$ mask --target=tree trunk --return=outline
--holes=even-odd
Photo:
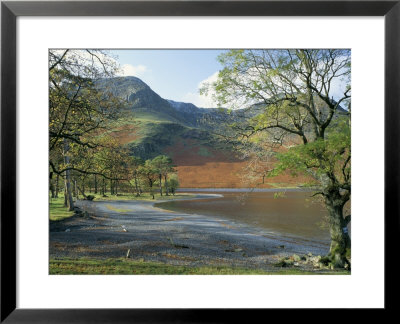
[[[347,259],[351,251],[351,242],[350,238],[348,234],[347,221],[343,217],[343,208],[344,204],[342,200],[334,197],[325,196],[325,200],[326,206],[328,210],[330,223],[330,230],[331,242],[330,251],[328,255],[329,260],[333,268],[344,268],[346,265],[350,267],[350,263]]]
[[[51,182],[50,184],[51,198],[55,198],[55,191],[54,186]]]
[[[54,185],[52,180],[52,176],[53,174],[54,173],[50,172],[49,181],[49,188],[51,192],[51,198],[55,198],[55,190]]]
[[[64,179],[64,207],[66,207],[67,209],[68,205],[68,195],[66,190],[65,181]]]
[[[135,186],[136,193],[136,197],[139,197],[140,196],[140,192],[138,186],[138,182],[137,175],[135,172],[134,176]]]
[[[65,172],[65,180],[66,200],[67,206],[71,212],[74,210],[74,205],[71,188],[71,180],[70,171],[68,168]],[[69,154],[68,156],[69,149],[69,145],[66,139],[64,139],[64,162],[67,167],[69,166]]]
[[[78,180],[74,179],[74,192],[76,199],[79,199],[79,192],[77,188],[77,181]]]
[[[84,187],[82,187],[82,189],[78,186],[77,185],[77,190],[80,191],[84,198],[85,199],[88,197],[86,196],[84,191]]]
[[[97,189],[98,191],[97,184],[97,175],[94,175],[94,194],[97,194]]]
[[[152,199],[155,199],[153,189],[153,180],[151,179],[149,179],[149,182],[150,194],[152,197]]]
[[[55,198],[58,198],[59,188],[59,174],[57,174],[56,179],[55,195]]]
[[[163,196],[162,191],[162,175],[160,172],[159,177],[159,184],[160,196]]]
[[[164,177],[165,188],[166,196],[169,196],[168,183],[167,178],[167,174],[165,174]]]
[[[72,194],[72,190],[70,180],[69,170],[67,170],[66,173],[65,179],[66,197],[67,206],[71,212],[74,208],[74,204]]]

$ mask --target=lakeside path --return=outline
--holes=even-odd
[[[315,255],[322,255],[328,252],[329,246],[321,242],[288,237],[243,224],[239,224],[222,218],[173,212],[154,207],[155,203],[164,202],[160,200],[154,201],[78,201],[76,205],[89,213],[89,217],[80,217],[76,216],[57,222],[50,222],[50,258],[66,257],[71,258],[85,257],[102,258],[118,258],[125,257],[129,249],[130,258],[140,260],[161,262],[174,265],[201,266],[205,265],[216,266],[223,265],[270,270],[275,270],[273,266],[280,258],[294,254],[306,254],[310,252]],[[222,195],[198,194],[193,199],[217,198]]]

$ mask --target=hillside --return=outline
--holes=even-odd
[[[244,171],[249,169],[249,160],[243,160],[234,153],[232,147],[215,134],[223,131],[224,124],[239,120],[242,116],[254,115],[258,111],[256,107],[251,112],[244,110],[232,113],[225,109],[219,108],[199,108],[192,104],[163,99],[141,80],[135,77],[118,77],[101,86],[112,87],[114,93],[126,101],[128,111],[125,117],[119,120],[112,134],[120,143],[128,147],[132,155],[138,156],[145,160],[161,154],[167,154],[172,158],[178,172],[178,176],[181,188],[243,188],[257,185],[262,188],[281,187],[292,187],[304,183],[306,179],[283,176],[263,180],[261,176],[250,176]]]

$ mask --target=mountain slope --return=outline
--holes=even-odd
[[[126,116],[118,122],[114,131],[114,135],[120,142],[128,147],[133,155],[146,159],[152,158],[164,152],[166,148],[174,145],[184,139],[189,139],[210,145],[215,141],[209,131],[210,127],[208,123],[203,122],[211,118],[204,115],[211,116],[207,109],[200,109],[193,105],[184,103],[179,103],[163,99],[141,80],[135,77],[118,77],[110,80],[103,80],[101,86],[108,89],[125,101],[127,111]],[[190,105],[190,111],[179,109],[178,105],[185,106]]]
[[[192,188],[235,188],[257,186],[262,188],[296,186],[308,181],[305,177],[293,178],[288,175],[283,175],[270,179],[263,179],[260,174],[249,176],[249,160],[239,158],[234,152],[232,147],[213,134],[215,132],[223,132],[222,125],[226,123],[236,122],[261,113],[263,108],[256,105],[249,109],[243,109],[231,112],[226,109],[212,108],[199,108],[192,104],[163,99],[141,80],[135,77],[119,77],[105,82],[101,85],[111,88],[113,92],[125,101],[128,111],[127,116],[120,120],[113,133],[120,143],[128,147],[132,155],[145,159],[149,159],[161,154],[168,154],[172,159],[176,166],[181,187]]]

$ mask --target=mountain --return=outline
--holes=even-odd
[[[111,91],[125,102],[126,113],[116,124],[111,134],[122,144],[128,148],[132,155],[147,159],[163,154],[169,155],[175,163],[181,187],[243,187],[238,176],[246,162],[237,158],[226,144],[213,134],[214,129],[223,123],[232,119],[232,116],[227,109],[211,109],[199,108],[192,104],[167,100],[161,97],[141,80],[135,77],[119,77],[109,80],[99,80],[99,86]]]
[[[152,158],[163,153],[170,147],[186,141],[190,141],[199,145],[203,145],[216,146],[216,140],[210,133],[214,119],[228,119],[228,115],[227,110],[207,109],[198,108],[192,104],[182,103],[164,99],[151,89],[148,85],[138,78],[134,77],[119,77],[108,80],[103,80],[99,81],[99,86],[111,91],[125,102],[127,112],[127,116],[118,121],[114,130],[114,135],[120,142],[128,147],[133,155],[146,159]]]
[[[132,155],[147,159],[163,154],[170,155],[177,167],[179,180],[181,187],[190,188],[235,188],[253,186],[246,179],[242,179],[243,170],[250,168],[247,160],[239,157],[235,154],[233,148],[213,134],[217,132],[223,132],[223,124],[237,122],[261,113],[262,109],[261,105],[255,105],[248,109],[241,109],[233,112],[223,108],[199,108],[193,104],[164,99],[151,89],[148,85],[138,78],[134,77],[118,77],[111,79],[99,81],[99,86],[108,88],[126,103],[126,116],[119,120],[112,132],[113,136],[122,144],[128,147]],[[303,177],[293,178],[288,175],[281,175],[270,180],[271,182],[262,182],[262,178],[253,179],[261,188],[295,186],[306,181]]]
[[[138,114],[142,113],[156,116],[156,120],[163,120],[180,123],[184,122],[176,109],[174,109],[168,101],[162,98],[148,86],[148,85],[138,78],[130,76],[128,77],[119,77],[109,80],[102,80],[102,86],[106,86],[116,95],[126,101],[127,106],[129,110],[134,111]]]

